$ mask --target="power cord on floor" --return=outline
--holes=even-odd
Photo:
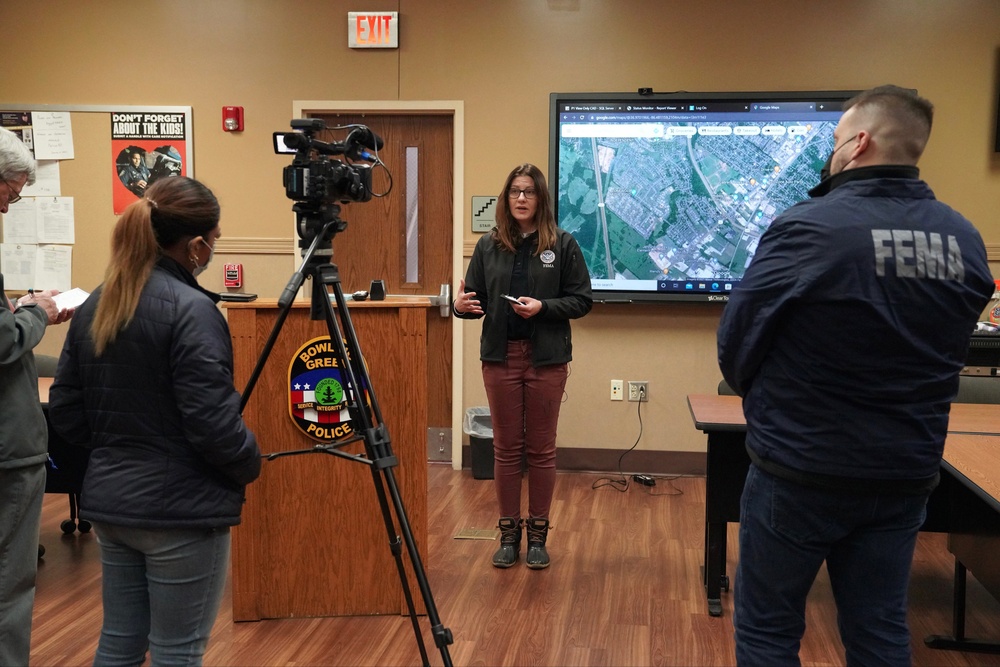
[[[642,399],[645,395],[645,390],[640,386],[640,399],[637,403],[637,416],[639,424],[639,433],[636,440],[630,448],[622,452],[618,459],[618,479],[604,477],[597,480],[592,484],[592,489],[608,487],[620,492],[626,492],[630,485],[630,479],[624,473],[622,469],[622,461],[625,455],[633,451],[637,446],[641,439],[643,431],[643,425],[641,413]],[[683,490],[674,485],[673,481],[677,479],[682,475],[662,476],[654,476],[639,474],[632,474],[631,481],[642,487],[647,488],[647,495],[656,496],[683,495]],[[672,490],[665,492],[656,492],[652,490],[656,485],[657,480],[666,481],[668,486]]]
[[[647,494],[653,496],[668,496],[683,495],[684,491],[680,488],[674,485],[673,481],[683,476],[678,474],[679,475],[663,476],[653,476],[649,477],[654,483],[646,485],[647,487]],[[656,492],[652,490],[655,486],[657,480],[666,482],[670,490],[665,492]]]
[[[633,445],[628,449],[622,452],[618,459],[618,469],[619,479],[607,478],[600,478],[593,483],[592,489],[596,489],[604,487],[609,487],[620,492],[625,492],[629,487],[629,480],[622,471],[622,461],[625,455],[633,451],[641,440],[643,429],[643,425],[641,413],[642,400],[637,403],[637,416],[639,424],[639,433]]]

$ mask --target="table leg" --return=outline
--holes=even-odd
[[[931,648],[996,654],[1000,652],[1000,643],[996,642],[979,640],[969,640],[965,635],[966,601],[967,569],[956,557],[955,566],[953,600],[953,636],[939,635],[932,635],[925,638],[925,645]]]
[[[740,431],[708,432],[708,445],[706,457],[706,488],[705,543],[703,582],[706,588],[710,616],[722,616],[721,591],[729,591],[729,579],[726,574],[727,552],[727,523],[738,522],[740,517],[740,500],[750,462],[744,446],[745,433]]]
[[[709,614],[713,616],[722,616],[721,592],[725,570],[727,543],[727,522],[706,522],[706,542],[704,576]]]

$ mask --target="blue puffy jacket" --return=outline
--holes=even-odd
[[[189,272],[170,258],[161,258],[144,287],[135,316],[100,358],[95,358],[89,329],[102,291],[99,287],[74,314],[50,394],[50,412],[53,426],[67,441],[92,449],[81,497],[80,517],[112,524],[150,528],[219,527],[239,524],[245,486],[259,475],[261,464],[257,440],[244,423],[239,410],[240,398],[233,385],[232,346],[228,325],[216,305],[217,296],[202,290]]]
[[[841,172],[827,196],[798,203],[779,216],[762,236],[754,258],[725,308],[718,332],[719,365],[726,380],[742,397],[748,427],[747,446],[753,458],[777,474],[791,473],[807,480],[883,482],[887,485],[909,481],[931,486],[936,482],[950,411],[973,328],[994,289],[982,237],[968,220],[935,198],[914,167],[871,167]]]

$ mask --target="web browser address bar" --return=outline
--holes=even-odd
[[[664,125],[656,123],[573,123],[563,125],[561,131],[564,138],[614,137],[627,138],[644,138],[665,137]]]

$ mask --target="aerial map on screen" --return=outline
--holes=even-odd
[[[685,113],[624,107],[622,111],[561,112],[559,125],[557,205],[558,225],[574,234],[586,258],[594,288],[651,291],[727,292],[740,280],[765,229],[780,212],[807,197],[807,191],[819,182],[819,171],[833,147],[833,131],[840,113],[817,113],[815,105],[799,102],[764,106],[755,113],[704,110]]]

